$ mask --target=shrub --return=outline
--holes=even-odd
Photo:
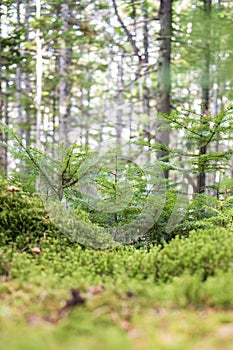
[[[188,235],[190,231],[195,230],[201,229],[216,228],[216,226],[221,227],[232,227],[233,217],[233,196],[229,196],[224,199],[219,200],[214,197],[204,194],[199,194],[189,205],[188,210],[181,224],[175,229],[175,233],[181,235]]]

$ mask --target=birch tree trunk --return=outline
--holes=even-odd
[[[171,92],[171,78],[170,74],[171,52],[171,46],[172,24],[172,0],[161,0],[160,3],[159,15],[160,29],[160,45],[158,63],[158,73],[157,77],[158,81],[158,90],[157,107],[157,111],[167,114],[170,114],[171,108],[170,94]],[[162,158],[163,161],[168,161],[168,152],[166,148],[169,144],[169,133],[168,124],[163,118],[159,117],[161,119],[159,123],[155,126],[159,129],[158,136],[158,141],[164,145],[164,150],[161,150],[158,155],[158,158]],[[164,173],[166,180],[169,174],[167,169]]]

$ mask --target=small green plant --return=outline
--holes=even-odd
[[[186,214],[181,224],[176,228],[175,233],[179,235],[187,236],[191,230],[214,228],[219,227],[232,228],[233,218],[233,196],[228,196],[220,200],[208,195],[204,194],[200,194],[191,202],[189,206]]]

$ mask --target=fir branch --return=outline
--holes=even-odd
[[[209,138],[204,146],[206,146],[211,142],[217,131],[223,121],[224,117],[226,116],[226,112],[227,112],[232,109],[232,107],[228,108],[230,109],[224,110],[217,116],[221,116],[220,117],[216,124],[215,125],[214,129],[211,134]]]
[[[55,186],[53,184],[49,178],[46,173],[37,162],[35,158],[31,153],[29,148],[24,145],[22,141],[12,129],[6,128],[6,131],[11,132],[11,133],[13,137],[19,145],[24,152],[25,152],[29,159],[36,168],[46,180],[49,185],[57,196],[59,196],[59,192]]]
[[[176,124],[180,126],[184,129],[193,134],[199,137],[200,137],[200,134],[192,130],[185,125],[178,121],[173,118],[170,117],[170,115],[165,114],[161,112],[158,113],[163,116],[166,119],[170,121],[175,123]]]

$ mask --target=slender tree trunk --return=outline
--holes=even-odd
[[[9,98],[8,89],[9,83],[7,78],[5,83],[6,85],[6,93],[4,109],[4,117],[6,126],[9,126]],[[4,169],[5,173],[7,173],[8,167],[8,153],[7,148],[5,148],[4,155]],[[6,132],[4,139],[4,140],[7,146],[8,143],[8,136]]]
[[[143,27],[143,35],[144,63],[145,67],[144,78],[143,87],[144,85],[143,92],[143,114],[148,118],[144,125],[144,126],[145,132],[144,130],[145,137],[148,143],[148,145],[149,149],[151,144],[150,121],[150,85],[151,87],[150,77],[148,72],[149,60],[149,36],[148,19],[149,17],[148,10],[147,6],[145,2],[142,3],[143,18],[144,22]],[[150,155],[150,153],[147,154]]]
[[[203,64],[201,88],[202,88],[202,101],[201,120],[200,120],[202,132],[204,132],[206,128],[208,128],[206,117],[208,116],[209,112],[209,106],[210,72],[210,45],[209,40],[210,34],[210,21],[209,23],[211,12],[211,8],[212,0],[203,0],[204,9],[205,31],[205,36],[206,38],[203,44]],[[205,156],[207,152],[207,147],[205,143],[205,137],[200,137],[199,154],[199,160],[198,169],[199,173],[198,178],[198,193],[204,193],[206,188],[206,164],[203,156]]]
[[[221,173],[219,169],[217,169],[215,173],[216,174],[213,174],[214,181],[213,181],[216,185],[217,186],[216,193],[216,198],[219,199],[220,197],[219,187],[218,185],[220,182],[221,177]],[[216,88],[214,99],[215,97],[214,106],[214,112],[216,116],[220,111],[220,107],[218,103],[219,91],[219,80],[217,83],[217,90]],[[215,151],[218,152],[219,150],[219,140],[216,140]],[[213,195],[215,194],[214,192]],[[218,55],[217,56],[218,58]]]
[[[50,146],[51,148],[52,155],[55,155],[55,148],[57,136],[57,129],[56,131],[57,125],[56,125],[58,121],[57,118],[58,118],[59,98],[59,87],[56,83],[52,92],[52,137],[51,135],[52,141],[52,145]],[[54,69],[53,73],[55,77],[58,76],[59,72],[59,58],[60,57],[56,56],[54,64]]]
[[[41,35],[40,28],[38,28],[36,32],[36,46],[37,50],[36,61],[36,107],[37,111],[36,120],[36,146],[39,147],[40,145],[41,136],[40,134],[41,130],[42,116],[41,106],[42,102],[42,81],[43,65],[42,50]],[[41,16],[41,5],[40,0],[36,0],[36,16],[37,20],[39,20]]]
[[[86,118],[86,122],[85,139],[85,146],[87,147],[89,146],[90,136],[90,117],[91,117],[89,112],[91,104],[91,86],[87,86],[85,90],[86,92],[86,97],[85,97],[87,105],[86,103],[86,107],[85,110],[84,121]],[[86,77],[86,81],[91,81],[92,77],[90,76],[92,75],[91,68],[87,67]],[[88,61],[91,61],[90,49],[88,49]]]
[[[25,115],[26,123],[26,146],[30,146],[31,140],[31,121],[30,114],[29,105],[27,102],[26,111],[26,117]],[[30,0],[27,0],[25,6],[25,22],[26,36],[25,38],[26,42],[29,42],[29,34],[30,28],[29,24],[30,14]],[[30,82],[30,72],[26,73],[25,74],[24,80],[25,82],[25,92],[28,99],[31,93]]]
[[[87,147],[89,146],[90,130],[90,115],[89,110],[91,102],[91,92],[89,87],[87,90],[87,97],[86,95],[87,103],[87,108],[85,112],[85,117],[87,121],[86,123],[85,138],[85,146]]]
[[[56,131],[56,123],[57,105],[57,99],[56,92],[54,89],[52,96],[52,141],[51,150],[53,157],[55,154],[55,148],[54,148],[56,141],[55,135]]]
[[[122,127],[123,103],[123,84],[124,86],[123,77],[123,73],[124,75],[123,68],[123,54],[122,52],[118,63],[118,78],[117,76],[118,82],[117,102],[117,107],[116,122],[117,120],[116,129],[117,143],[120,144],[122,143]]]
[[[2,4],[0,0],[0,123],[3,123],[4,121],[3,101],[2,94],[2,49],[1,34],[2,12]],[[6,165],[6,157],[5,155],[6,151],[4,147],[0,145],[0,171],[6,171],[7,166]],[[0,142],[4,142],[5,141],[4,134],[3,130],[0,124]]]
[[[21,94],[21,86],[22,76],[20,64],[18,64],[16,70],[16,74],[15,78],[16,82],[16,93],[17,109],[18,119],[19,131],[19,135],[22,140],[23,138],[23,116],[21,99],[22,95]],[[17,9],[17,29],[21,28],[20,27],[20,19],[21,21],[20,14],[20,9],[21,1],[19,0],[17,0],[17,5],[16,3]],[[20,52],[20,45],[19,43],[18,49]]]
[[[222,105],[221,107],[221,102],[219,104],[220,91],[221,83],[218,75],[217,82],[217,87],[215,93],[215,102],[214,106],[215,110],[215,115],[216,115],[220,112]],[[221,180],[221,173],[220,169],[217,169],[216,173],[214,175],[214,182],[216,185],[216,197],[219,201],[220,197],[220,191],[219,184]],[[216,59],[218,63],[220,56],[220,43],[218,43],[217,46],[217,52]],[[219,150],[219,140],[216,141],[215,151],[218,152]],[[220,11],[221,7],[221,0],[218,0],[218,11]],[[220,100],[221,101],[221,97]]]
[[[59,137],[59,142],[66,144],[68,141],[67,137],[68,131],[68,119],[70,111],[70,95],[71,85],[69,79],[69,67],[71,63],[71,56],[72,54],[71,43],[69,43],[67,39],[63,39],[62,46],[60,49],[59,64],[60,77],[59,84],[59,116],[60,120]],[[64,37],[66,37],[69,30],[69,20],[71,16],[70,12],[69,3],[62,3],[61,8],[61,19],[63,23],[62,30],[64,34]]]
[[[110,104],[110,95],[109,93],[111,84],[110,83],[112,80],[112,72],[111,63],[113,60],[113,55],[111,54],[108,68],[106,72],[105,83],[106,87],[103,104],[103,112],[100,120],[99,137],[99,146],[100,146],[103,140],[104,132],[104,126],[107,122],[108,123],[109,112]]]
[[[170,103],[171,81],[170,71],[171,55],[171,46],[172,24],[172,0],[161,0],[160,3],[159,17],[160,25],[160,46],[158,64],[158,73],[157,77],[158,81],[158,90],[157,107],[157,111],[166,114],[170,114],[170,109],[171,101]],[[168,124],[164,119],[159,116],[160,122],[156,124],[159,130],[158,135],[158,141],[162,143],[166,147],[158,153],[158,158],[162,158],[163,161],[168,161],[168,152],[166,148],[169,144],[169,133]],[[168,178],[169,173],[168,170],[164,170],[165,178]]]

